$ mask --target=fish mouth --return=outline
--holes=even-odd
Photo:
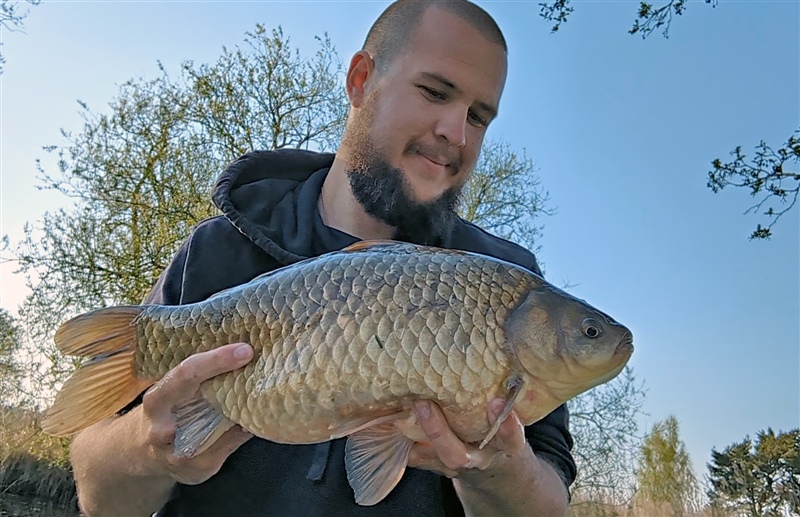
[[[617,355],[631,355],[634,349],[632,334],[629,330],[623,336],[616,348],[614,354]]]

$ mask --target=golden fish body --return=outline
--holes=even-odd
[[[190,355],[233,342],[251,343],[255,357],[246,367],[210,379],[201,385],[202,398],[179,410],[176,448],[189,455],[204,447],[209,438],[234,423],[263,438],[282,443],[315,443],[353,434],[354,448],[367,447],[356,437],[376,429],[417,438],[408,426],[412,401],[430,398],[439,404],[455,433],[466,442],[478,442],[494,432],[487,419],[486,408],[491,399],[502,396],[527,426],[541,418],[568,399],[618,374],[632,353],[631,332],[601,312],[559,290],[522,267],[482,255],[397,243],[360,243],[349,249],[310,259],[264,275],[192,305],[109,308],[75,318],[61,327],[55,339],[65,353],[94,357],[65,384],[42,427],[48,432],[66,435],[114,413]],[[391,490],[392,482],[371,489],[351,476],[359,504],[375,504]],[[382,467],[347,459],[348,469],[367,477],[398,476],[381,471]],[[125,369],[128,380],[109,390],[106,378]],[[105,392],[87,387],[103,382]],[[407,461],[400,450],[397,462]]]
[[[408,409],[413,399],[434,398],[455,419],[455,430],[470,442],[483,438],[488,430],[485,412],[488,401],[497,396],[514,365],[506,349],[502,325],[508,313],[540,278],[501,261],[454,252],[419,253],[415,248],[400,245],[385,249],[337,253],[272,273],[192,306],[148,307],[137,320],[137,368],[140,377],[159,378],[190,354],[232,342],[249,342],[255,349],[255,359],[245,368],[210,380],[203,388],[203,395],[219,407],[225,416],[259,436],[282,443],[305,443],[325,441],[342,434],[351,422]]]

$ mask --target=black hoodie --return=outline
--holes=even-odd
[[[220,176],[214,190],[213,201],[224,214],[201,222],[180,249],[147,298],[146,303],[182,304],[200,301],[219,291],[248,281],[261,273],[353,244],[357,238],[323,225],[317,206],[321,187],[335,155],[296,150],[250,152],[236,161]],[[397,487],[379,504],[369,507],[357,506],[344,469],[344,439],[318,445],[281,445],[254,437],[231,455],[216,475],[200,485],[176,485],[169,502],[156,514],[160,516],[296,516],[427,516],[464,515],[450,479],[419,469],[408,469]],[[554,467],[568,487],[576,475],[566,407],[561,406],[542,420],[526,428],[526,436],[535,453]],[[514,244],[498,238],[463,220],[459,220],[449,235],[443,236],[440,246],[482,253],[516,263],[540,273],[534,254]]]

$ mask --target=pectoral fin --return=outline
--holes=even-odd
[[[393,424],[381,424],[360,431],[349,437],[345,449],[345,464],[348,480],[354,491],[357,504],[367,506],[376,504],[386,497],[401,479],[408,463],[409,452],[413,443],[410,439],[400,433]]]
[[[234,424],[204,398],[199,396],[176,407],[173,412],[176,417],[176,432],[174,444],[174,455],[182,457],[193,457],[207,449],[226,431],[231,428]]]
[[[479,446],[479,449],[483,449],[496,434],[501,425],[510,414],[513,407],[514,403],[521,393],[524,382],[521,376],[515,374],[506,379],[505,384],[507,390],[506,403],[501,413],[497,418],[484,439]]]

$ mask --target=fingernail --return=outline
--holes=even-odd
[[[499,417],[504,409],[505,405],[505,401],[501,399],[495,399],[491,401],[491,410],[495,417],[495,418]]]
[[[468,461],[464,467],[464,468],[469,469],[473,469],[477,467],[478,463],[478,461],[474,454],[470,453],[472,452],[467,452],[466,456]]]
[[[238,359],[246,359],[251,357],[252,349],[250,345],[244,344],[237,347],[234,352],[234,357]]]
[[[429,418],[431,413],[430,406],[428,402],[424,401],[420,401],[415,404],[415,411],[418,418],[425,420]]]

